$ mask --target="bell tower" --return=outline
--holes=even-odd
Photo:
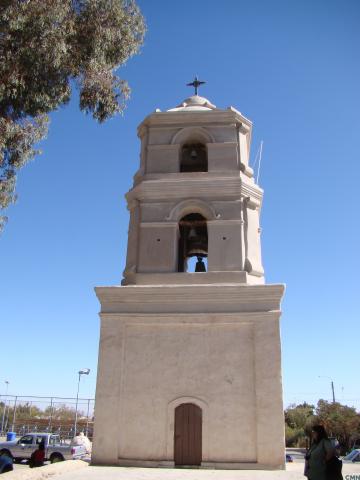
[[[164,112],[157,110],[145,118],[137,130],[141,143],[140,166],[134,178],[133,188],[126,195],[130,217],[126,265],[121,286],[97,287],[96,292],[101,304],[101,328],[95,414],[93,460],[94,464],[111,464],[139,466],[202,466],[224,468],[284,468],[284,429],[282,395],[279,319],[284,286],[265,284],[261,255],[259,218],[263,192],[255,182],[249,163],[252,123],[233,107],[221,109],[197,94],[197,92],[176,107]]]
[[[218,109],[206,99],[198,96],[192,96],[184,101],[181,105],[166,112],[157,111],[146,118],[139,127],[138,134],[141,140],[141,166],[135,177],[134,186],[127,195],[130,214],[130,226],[127,261],[123,285],[139,284],[170,283],[190,284],[221,282],[232,279],[245,284],[264,284],[264,274],[261,259],[259,217],[263,192],[254,182],[252,169],[248,166],[252,123],[232,107],[226,110]],[[193,257],[207,260],[206,276],[183,275],[191,272],[188,261]],[[204,269],[202,259],[199,268]]]

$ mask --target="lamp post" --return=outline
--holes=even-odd
[[[331,382],[332,396],[332,400],[334,404],[335,402],[335,398],[334,383],[331,377],[327,376],[317,376],[320,378],[326,378],[330,380]]]
[[[87,375],[90,373],[90,369],[88,368],[84,369],[83,369],[78,372],[77,394],[76,399],[76,408],[75,415],[74,432],[74,436],[76,436],[77,427],[78,409],[78,405],[79,391],[81,375]]]
[[[6,407],[7,401],[7,397],[9,381],[5,380],[6,388],[5,399],[4,403],[2,419],[1,430],[1,434],[3,434],[5,418]]]

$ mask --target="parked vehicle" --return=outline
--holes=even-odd
[[[66,460],[75,459],[80,459],[86,456],[86,448],[82,445],[74,446],[62,443],[61,443],[59,435],[46,433],[30,433],[23,436],[18,440],[9,441],[0,443],[0,455],[6,455],[15,460],[13,461],[29,460],[32,454],[38,447],[41,442],[44,442],[45,446],[45,460],[53,463]]]
[[[293,458],[290,454],[286,454],[285,457],[286,462],[292,463],[293,462]]]
[[[343,463],[360,463],[360,449],[356,449],[354,450],[344,457],[342,459]]]

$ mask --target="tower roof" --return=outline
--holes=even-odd
[[[180,104],[176,107],[168,110],[166,110],[170,112],[175,111],[202,111],[217,110],[216,106],[210,102],[207,98],[198,95],[194,95],[187,98]]]

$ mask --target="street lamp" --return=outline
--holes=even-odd
[[[333,403],[335,403],[335,398],[334,383],[331,377],[327,376],[317,376],[320,378],[328,378],[331,382],[332,395]]]
[[[76,436],[77,428],[78,407],[79,388],[80,384],[81,375],[89,375],[90,371],[89,367],[85,369],[79,370],[78,375],[77,393],[76,402],[75,420],[74,427],[74,436]]]
[[[6,387],[5,400],[3,410],[2,420],[1,429],[1,434],[3,434],[5,418],[6,407],[7,399],[7,395],[8,391],[9,381],[5,380]]]

